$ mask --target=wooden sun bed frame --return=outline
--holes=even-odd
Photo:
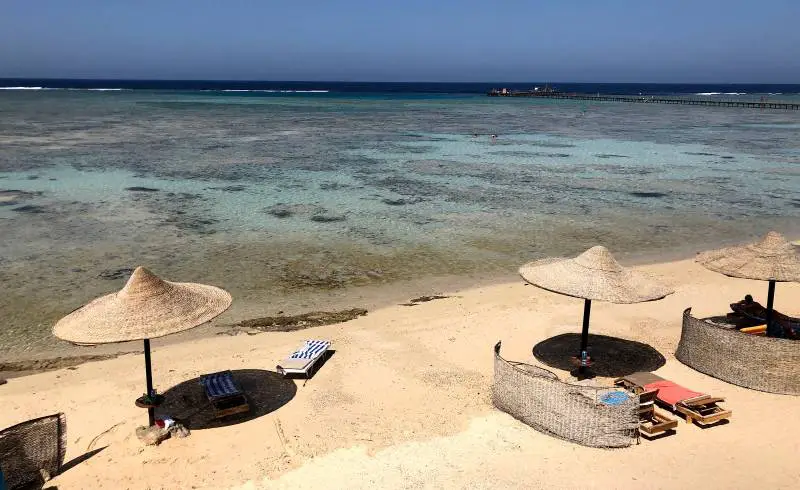
[[[721,397],[713,397],[708,394],[693,398],[676,403],[675,410],[684,416],[687,423],[696,422],[701,425],[708,425],[713,424],[722,420],[729,419],[732,415],[732,411],[724,409],[716,404],[726,401]]]
[[[639,414],[640,424],[640,432],[647,436],[654,436],[677,428],[678,424],[678,420],[667,415],[656,409],[655,404],[658,392],[658,390],[652,390],[639,394],[640,400]]]
[[[655,401],[661,406],[679,414],[684,417],[687,423],[697,422],[700,425],[710,425],[728,419],[732,416],[732,410],[727,410],[717,404],[726,401],[721,397],[713,397],[709,395],[701,395],[693,398],[682,400],[673,406],[657,398],[658,390],[654,390]],[[645,387],[633,381],[624,377],[615,380],[615,384],[622,387],[639,394],[645,392]],[[656,380],[669,381],[651,373],[643,373]]]

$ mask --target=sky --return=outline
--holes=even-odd
[[[673,0],[668,2],[647,0],[492,0],[63,0],[0,0],[0,77],[57,78],[358,81],[531,82],[800,83],[800,0]]]

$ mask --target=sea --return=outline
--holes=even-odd
[[[770,230],[800,237],[800,111],[487,97],[490,88],[529,89],[546,83],[510,84],[64,80],[2,79],[0,91],[0,359],[47,353],[61,345],[49,332],[57,319],[95,297],[122,287],[132,268],[142,264],[168,280],[215,284],[229,290],[240,307],[225,315],[229,322],[247,317],[361,306],[369,298],[386,298],[387,303],[437,287],[456,288],[514,278],[519,265],[541,257],[574,255],[598,243],[606,246],[625,263],[691,255],[704,248],[750,240]],[[567,92],[800,102],[800,85],[583,84],[555,83],[554,88]]]

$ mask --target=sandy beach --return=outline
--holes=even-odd
[[[800,411],[800,398],[744,389],[694,371],[675,359],[683,308],[691,306],[698,317],[726,313],[729,304],[749,293],[764,301],[766,283],[723,277],[688,260],[639,266],[677,290],[662,301],[632,305],[594,304],[591,332],[649,344],[667,359],[656,373],[691,388],[724,397],[734,415],[730,423],[705,429],[681,422],[675,435],[617,450],[590,449],[549,437],[497,410],[491,405],[492,345],[502,339],[504,357],[536,364],[530,349],[540,341],[562,333],[578,333],[583,301],[558,295],[525,284],[522,280],[465,290],[438,291],[448,297],[411,306],[398,305],[382,308],[347,322],[291,332],[212,336],[174,344],[166,339],[154,341],[153,362],[156,388],[174,399],[165,409],[174,417],[199,417],[198,407],[188,400],[200,390],[195,379],[202,374],[231,368],[240,378],[259,380],[249,393],[254,413],[242,423],[194,428],[189,438],[169,439],[156,447],[142,447],[133,430],[146,422],[146,413],[132,403],[143,391],[143,357],[135,354],[12,379],[0,388],[0,428],[60,410],[66,414],[68,427],[67,462],[91,453],[87,460],[72,465],[48,484],[62,490],[89,488],[127,489],[424,488],[677,488],[702,483],[704,488],[798,488],[799,480],[800,428],[792,421]],[[284,380],[274,373],[276,363],[309,337],[333,340],[335,351],[311,380]],[[800,315],[800,284],[781,284],[777,287],[776,308],[789,315]],[[569,372],[557,371],[562,380],[570,377]]]

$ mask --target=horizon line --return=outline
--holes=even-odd
[[[110,78],[102,77],[98,78],[50,77],[0,77],[0,82],[8,80],[69,81],[92,82],[106,82],[110,81],[133,82],[202,82],[225,83],[358,83],[381,84],[501,84],[531,84],[535,83],[542,84],[608,84],[621,85],[625,84],[632,85],[785,85],[789,86],[800,85],[800,83],[771,82],[633,82],[617,81],[613,82],[605,81],[475,81],[426,81],[422,80],[414,81],[336,80],[326,80],[258,79],[168,78]]]

